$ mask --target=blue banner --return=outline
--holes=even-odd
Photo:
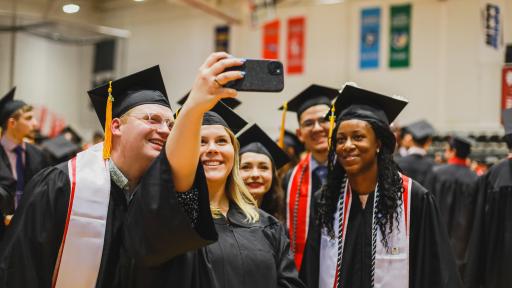
[[[381,8],[366,8],[361,11],[361,30],[360,53],[360,69],[367,69],[378,68],[379,64],[380,40],[380,30]]]
[[[487,4],[485,10],[485,39],[486,45],[493,47],[494,49],[498,49],[500,45],[500,41],[499,41],[501,34],[501,18],[500,7],[496,5],[491,4]]]

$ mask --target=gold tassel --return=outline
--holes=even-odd
[[[112,95],[112,81],[109,81],[108,96],[106,108],[105,127],[104,135],[103,158],[104,160],[110,159],[111,154],[112,136],[111,128],[112,116],[112,107],[114,99]]]
[[[285,127],[285,123],[287,108],[287,101],[285,101],[283,105],[282,121],[281,122],[280,133],[279,137],[278,146],[282,149],[284,149],[284,145]]]
[[[328,139],[328,147],[330,148],[332,136],[334,128],[335,120],[335,106],[333,103],[331,109],[331,114],[329,117],[330,124],[329,128]]]

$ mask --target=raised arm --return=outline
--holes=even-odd
[[[211,54],[201,66],[190,94],[187,100],[181,110],[173,128],[169,136],[165,147],[168,160],[170,164],[172,172],[174,185],[177,192],[184,192],[189,190],[193,185],[199,159],[200,139],[200,130],[203,114],[212,108],[220,99],[233,97],[237,97],[237,91],[233,89],[225,88],[221,86],[233,80],[239,79],[243,77],[242,73],[238,71],[231,71],[223,72],[227,68],[242,65],[244,60],[231,57],[228,53],[221,52]]]

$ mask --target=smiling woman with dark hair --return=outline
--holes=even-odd
[[[336,287],[381,287],[385,288],[410,287],[460,287],[460,282],[446,232],[440,222],[436,204],[431,194],[414,180],[401,174],[392,157],[396,142],[389,125],[406,105],[407,101],[393,97],[389,97],[347,85],[336,101],[336,123],[329,150],[327,183],[315,196],[315,214],[318,225],[311,225],[300,275],[309,287],[331,288]]]
[[[273,216],[284,223],[285,212],[284,209],[284,192],[281,187],[281,182],[278,176],[277,171],[290,161],[289,157],[257,124],[253,124],[252,126],[241,133],[237,137],[241,145],[240,154],[240,174],[245,184],[257,202],[259,208]]]

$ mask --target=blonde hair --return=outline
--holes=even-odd
[[[226,186],[227,197],[238,206],[246,217],[246,222],[253,223],[259,221],[259,214],[257,210],[257,203],[245,185],[242,178],[239,173],[239,143],[232,131],[226,128],[225,129],[231,140],[234,150],[234,158],[232,170],[228,176]],[[219,211],[212,210],[213,217],[219,217]]]

